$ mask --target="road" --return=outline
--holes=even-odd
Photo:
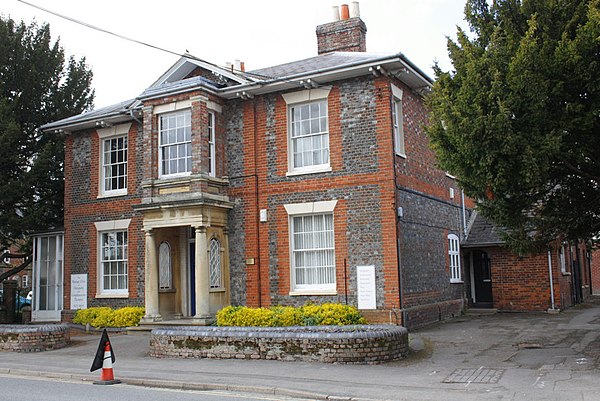
[[[267,401],[292,400],[291,398],[220,391],[193,391],[142,387],[123,384],[109,385],[95,385],[91,383],[86,383],[45,378],[34,378],[0,375],[0,401],[26,400],[31,401],[145,401],[155,400],[186,401]]]

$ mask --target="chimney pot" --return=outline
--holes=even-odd
[[[339,21],[340,19],[340,13],[339,6],[334,6],[332,7],[333,11],[333,21]]]
[[[341,9],[341,18],[342,20],[346,20],[349,19],[349,8],[347,4],[342,4]]]
[[[234,67],[236,71],[240,71],[241,69],[241,61],[238,59],[237,58],[234,62]]]
[[[350,10],[350,18],[356,18],[360,17],[359,1],[354,1],[351,3]]]
[[[243,62],[240,62],[240,70],[243,72],[245,72],[245,62],[241,61]]]

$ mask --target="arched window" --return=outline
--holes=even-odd
[[[209,249],[209,262],[210,284],[210,289],[222,288],[222,276],[221,253],[221,249],[220,242],[216,238],[212,238],[210,242]]]
[[[160,244],[159,251],[159,289],[162,290],[172,289],[172,273],[171,252],[171,248],[168,242],[165,241]]]
[[[460,257],[460,253],[459,238],[454,234],[448,234],[448,248],[450,263],[450,271],[451,275],[450,282],[462,282],[461,276]]]

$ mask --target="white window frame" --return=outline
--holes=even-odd
[[[173,289],[173,273],[172,268],[171,247],[168,241],[163,241],[159,246],[159,290],[164,291],[168,291]]]
[[[131,220],[132,219],[121,219],[123,220],[118,220],[99,222],[95,223],[97,234],[97,291],[96,298],[129,298],[129,239],[128,230]],[[103,234],[122,232],[127,233],[127,248],[126,259],[121,260],[126,262],[126,272],[127,276],[126,281],[126,289],[104,289],[103,281],[104,279],[104,268],[102,255],[103,245],[102,247]]]
[[[209,176],[214,177],[216,176],[216,138],[215,113],[209,110],[208,115],[208,172]]]
[[[315,89],[306,90],[283,94],[282,96],[287,104],[287,120],[288,160],[288,169],[287,176],[318,173],[331,171],[331,154],[329,120],[329,106],[327,100],[330,92],[330,88],[317,88]],[[294,166],[294,154],[293,150],[294,140],[299,138],[292,138],[293,120],[293,111],[295,107],[299,107],[316,102],[324,102],[326,110],[325,116],[327,120],[326,131],[316,134],[310,134],[311,136],[322,135],[326,135],[327,139],[327,162],[322,164],[297,167]]]
[[[191,108],[184,108],[182,109],[177,109],[158,114],[158,151],[159,173],[159,178],[166,178],[187,176],[191,175],[192,171],[193,154],[189,156],[192,162],[190,162],[190,171],[178,171],[175,173],[165,173],[163,170],[163,148],[180,145],[189,145],[191,154],[192,146],[192,131],[191,112]],[[190,137],[189,141],[185,141],[178,142],[177,139],[172,144],[171,142],[163,144],[162,140],[163,122],[163,118],[167,118],[171,116],[177,116],[179,115],[183,115],[185,119],[188,114],[190,123],[189,125]],[[187,127],[184,122],[183,128]]]
[[[111,127],[98,129],[97,133],[99,140],[99,162],[99,181],[98,185],[99,191],[98,197],[122,196],[127,194],[128,180],[128,172],[129,168],[128,163],[129,143],[128,134],[132,124],[129,123],[125,124],[121,124]],[[106,173],[105,169],[106,165],[105,154],[105,142],[121,138],[123,138],[125,143],[124,152],[125,150],[125,158],[124,162],[125,166],[125,187],[116,189],[108,190],[106,188]]]
[[[213,237],[209,242],[209,279],[210,291],[220,290],[223,289],[223,264],[222,249],[221,242],[217,238]]]
[[[561,273],[564,275],[568,275],[567,267],[565,251],[565,246],[563,243],[558,249],[557,251],[559,263],[561,269]]]
[[[337,269],[335,255],[335,221],[334,210],[338,200],[326,201],[293,204],[286,204],[284,206],[288,215],[290,260],[290,295],[337,295],[336,282],[336,271]],[[312,284],[296,285],[295,280],[295,265],[294,252],[295,248],[294,241],[294,218],[306,216],[321,216],[324,215],[332,215],[333,254],[332,257],[334,270],[332,283],[320,284]]]
[[[403,91],[394,85],[391,85],[392,93],[392,103],[391,107],[392,117],[392,126],[394,138],[394,145],[395,153],[400,156],[406,158],[405,140],[404,127],[403,123],[404,119],[402,102],[403,96]]]
[[[461,265],[460,246],[459,237],[454,234],[448,234],[447,238],[448,240],[448,250],[450,270],[450,283],[462,283]]]

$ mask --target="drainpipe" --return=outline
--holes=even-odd
[[[464,237],[462,238],[466,238],[467,232],[466,212],[465,201],[465,197],[464,190],[461,189],[461,201],[462,207],[463,227],[463,231]]]
[[[551,310],[554,311],[555,309],[555,301],[553,283],[553,275],[552,268],[551,255],[551,251],[550,246],[547,253],[548,255],[548,260],[549,278],[550,282],[551,302]]]

